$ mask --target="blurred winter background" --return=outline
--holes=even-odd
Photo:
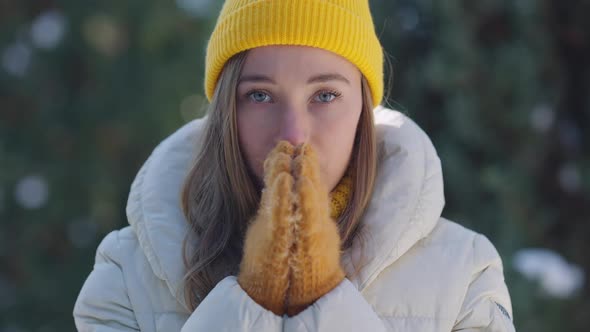
[[[375,0],[371,2],[378,33],[395,69],[389,104],[413,117],[429,133],[443,161],[447,202],[444,215],[487,235],[497,246],[503,258],[518,331],[590,331],[590,47],[590,1],[530,0],[435,1],[431,0]],[[1,0],[0,5],[0,332],[44,331],[74,331],[71,309],[80,287],[92,268],[96,246],[108,231],[126,225],[125,207],[129,186],[142,162],[160,140],[194,117],[200,117],[205,100],[202,86],[205,45],[222,2],[213,0],[139,1],[44,1]]]

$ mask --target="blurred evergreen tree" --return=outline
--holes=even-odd
[[[214,23],[213,13],[220,9],[213,1],[206,7],[183,11],[172,1],[4,1],[0,3],[0,50],[1,54],[0,85],[0,331],[74,331],[72,311],[75,298],[92,267],[96,246],[108,231],[126,225],[125,208],[129,186],[141,164],[159,141],[187,121],[198,116],[203,102],[202,84],[205,43]]]
[[[512,269],[512,254],[520,248],[541,247],[553,249],[582,267],[586,276],[590,275],[590,241],[590,201],[589,106],[590,27],[587,18],[590,8],[589,1],[439,1],[424,0],[408,1],[374,0],[371,4],[376,9],[376,25],[382,27],[381,39],[386,50],[392,55],[394,79],[391,104],[405,111],[429,133],[442,158],[447,202],[444,215],[489,236],[504,258],[508,286],[513,296],[517,331],[586,331],[590,325],[590,317],[581,313],[590,310],[588,277],[581,293],[565,300],[554,300],[543,295]]]
[[[0,331],[74,331],[71,311],[80,287],[91,269],[97,244],[108,231],[126,225],[125,206],[130,183],[144,160],[159,141],[187,121],[202,116],[205,45],[222,2],[213,0],[141,1],[26,1],[4,0],[0,8]],[[590,288],[587,280],[582,292],[562,300],[549,297],[512,268],[513,254],[523,247],[543,247],[555,250],[590,273],[590,197],[590,104],[590,26],[588,1],[483,0],[479,1],[371,0],[378,33],[393,65],[390,105],[413,117],[430,135],[441,156],[445,178],[447,205],[443,215],[489,236],[504,258],[507,280],[513,299],[517,331],[586,331],[590,325]]]

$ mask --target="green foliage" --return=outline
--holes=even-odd
[[[126,225],[125,207],[129,186],[141,164],[159,141],[187,121],[202,115],[205,46],[222,2],[216,1],[19,1],[9,0],[0,4],[0,331],[74,331],[71,309],[81,286],[92,267],[95,248],[108,231]],[[443,215],[489,236],[503,256],[518,331],[586,331],[590,323],[590,286],[564,300],[542,294],[541,287],[513,269],[513,253],[528,247],[550,248],[581,267],[589,277],[590,157],[588,148],[590,139],[590,52],[589,1],[484,0],[479,1],[371,0],[378,35],[392,62],[393,76],[389,105],[410,115],[429,134],[439,152],[443,164],[447,204]]]
[[[495,243],[503,257],[508,285],[512,293],[517,331],[587,331],[590,319],[581,312],[590,306],[588,283],[572,297],[564,300],[544,296],[538,285],[524,278],[513,269],[513,254],[522,248],[535,247],[551,248],[578,265],[589,275],[590,263],[583,253],[589,252],[590,178],[588,144],[590,68],[590,29],[581,12],[588,12],[590,3],[581,1],[565,4],[555,1],[382,1],[371,2],[376,14],[376,25],[385,27],[381,39],[393,59],[394,84],[391,88],[395,106],[399,105],[427,131],[437,148],[443,164],[447,202],[444,215],[485,234]]]

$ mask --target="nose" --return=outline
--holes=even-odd
[[[280,125],[280,130],[279,139],[289,141],[292,145],[296,146],[307,141],[309,134],[309,121],[307,117],[307,110],[301,110],[291,107],[283,109],[283,114]]]

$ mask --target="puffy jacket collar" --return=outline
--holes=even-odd
[[[352,248],[344,253],[343,260],[347,275],[351,275],[361,261],[360,274],[351,280],[360,291],[364,290],[378,275],[381,271],[395,261],[421,239],[427,236],[435,226],[440,216],[445,203],[444,199],[443,182],[440,160],[428,136],[410,118],[399,112],[380,107],[375,112],[379,158],[377,176],[373,196],[363,219],[364,233],[360,241],[353,241]]]
[[[377,130],[379,159],[376,183],[372,199],[363,219],[364,227],[363,244],[355,240],[351,249],[343,253],[343,265],[351,276],[359,259],[365,259],[359,273],[351,280],[360,291],[373,281],[382,270],[396,260],[418,241],[430,233],[439,218],[444,205],[443,183],[440,161],[432,144],[425,133],[408,117],[398,112],[379,107],[374,110]],[[180,193],[184,179],[195,156],[195,145],[203,128],[203,120],[194,120],[181,128],[159,144],[141,168],[132,185],[127,205],[128,220],[138,237],[139,243],[147,258],[155,275],[166,283],[173,295],[182,303],[182,281],[184,273],[182,258],[182,242],[188,227],[180,207]]]

